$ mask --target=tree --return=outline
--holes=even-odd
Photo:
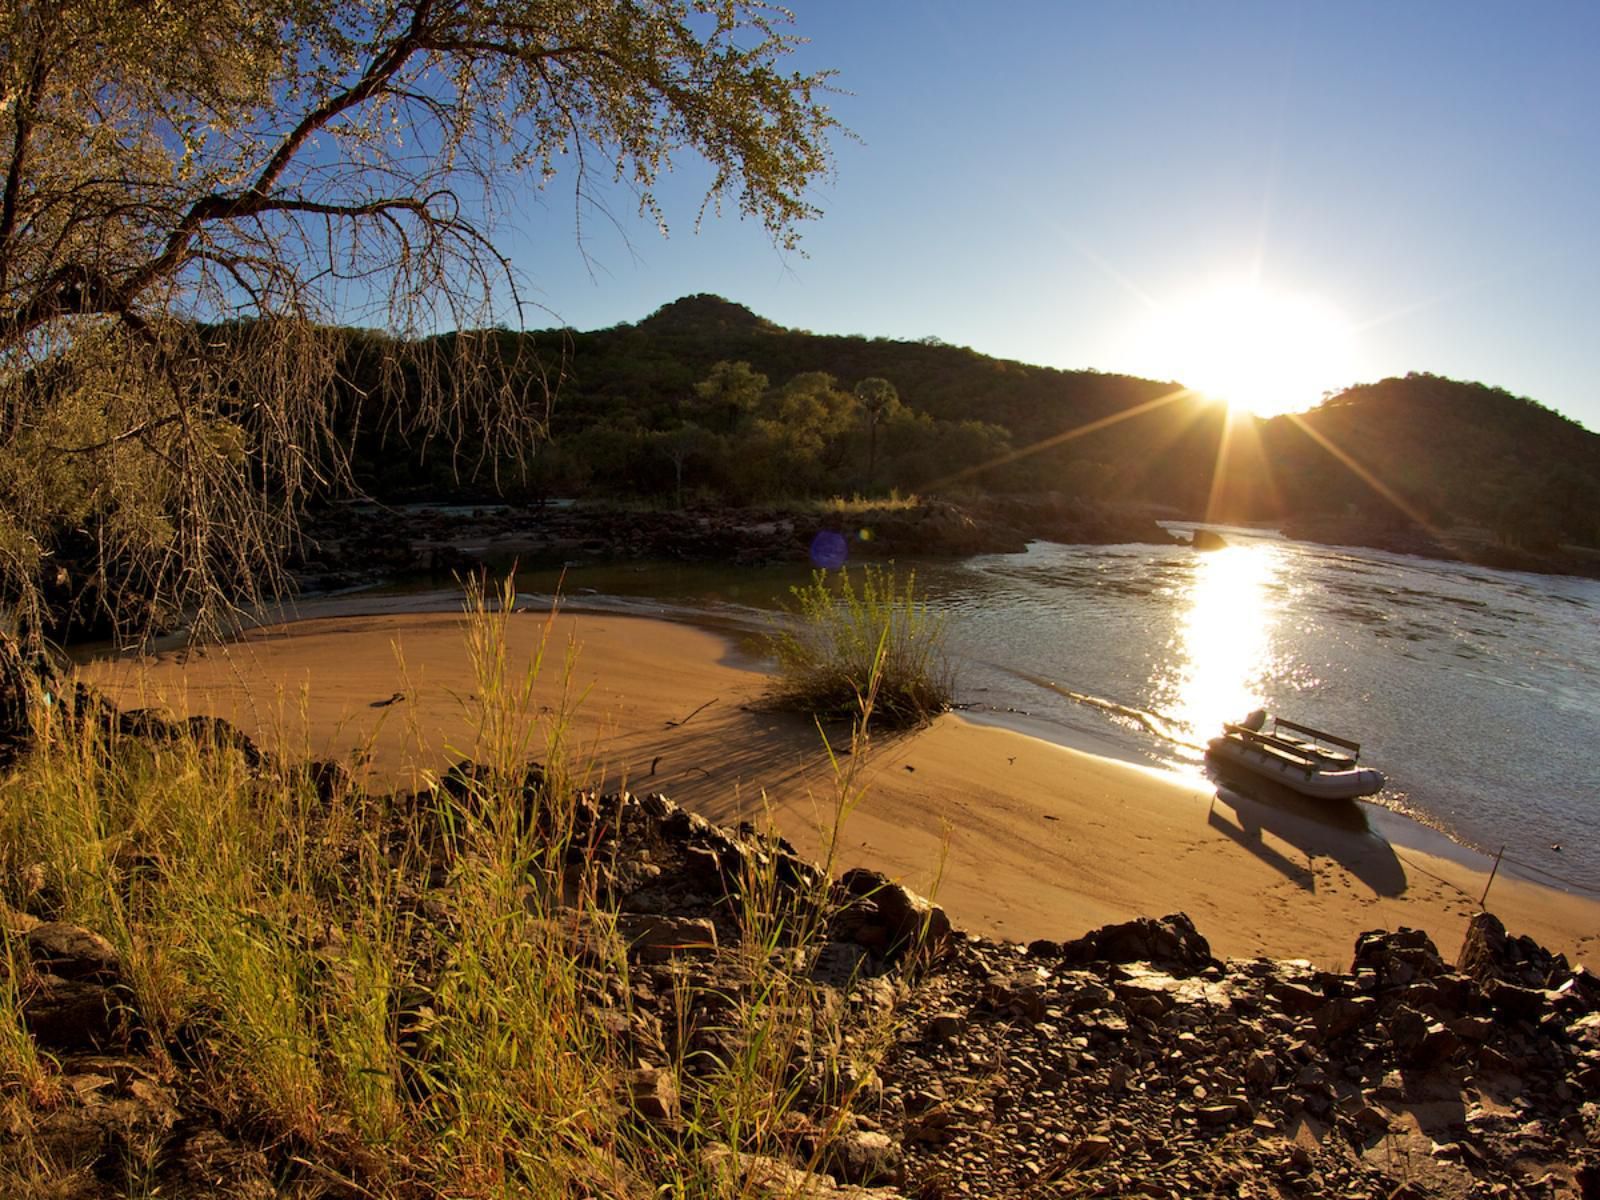
[[[158,5],[139,0],[9,0],[0,11],[0,595],[30,635],[47,626],[41,581],[66,554],[98,606],[125,626],[146,627],[187,614],[203,625],[227,603],[272,582],[305,496],[349,481],[343,447],[328,423],[331,410],[370,408],[405,385],[412,403],[381,415],[400,434],[425,440],[466,430],[483,460],[533,445],[543,430],[549,391],[487,328],[502,313],[522,321],[519,276],[495,242],[512,184],[539,190],[566,177],[581,210],[603,202],[597,185],[609,176],[665,229],[654,185],[686,153],[708,161],[712,176],[696,220],[729,205],[792,248],[799,223],[815,215],[806,188],[830,169],[827,75],[784,70],[797,41],[783,12],[752,0],[233,0]],[[375,373],[353,371],[351,342],[328,328],[333,321],[380,326],[391,334]]]
[[[898,393],[889,381],[876,377],[869,377],[858,382],[854,390],[866,420],[869,442],[867,475],[866,482],[869,490],[873,484],[876,468],[877,430],[879,422],[899,407]]]
[[[651,432],[648,440],[674,469],[674,503],[680,510],[683,506],[683,478],[685,465],[697,456],[710,456],[716,453],[720,440],[715,434],[692,422],[683,422],[675,428]]]
[[[694,386],[695,398],[688,407],[708,428],[725,433],[732,432],[745,417],[754,410],[767,390],[768,380],[766,376],[752,370],[747,362],[719,361],[713,365],[708,376]]]

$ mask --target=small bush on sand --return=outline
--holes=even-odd
[[[951,669],[944,651],[944,625],[916,591],[914,571],[901,576],[892,568],[868,564],[856,571],[816,572],[810,585],[793,588],[788,623],[772,635],[771,644],[779,664],[778,703],[824,717],[850,718],[859,714],[870,680],[876,679],[875,724],[899,728],[922,724],[949,707],[953,686]]]

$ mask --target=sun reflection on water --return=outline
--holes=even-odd
[[[1154,683],[1157,705],[1186,736],[1200,743],[1221,732],[1222,722],[1236,720],[1263,703],[1266,685],[1272,674],[1274,632],[1279,610],[1273,594],[1282,567],[1272,546],[1236,545],[1197,554],[1178,626],[1169,645],[1166,668]]]

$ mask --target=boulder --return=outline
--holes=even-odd
[[[1102,927],[1061,946],[1061,958],[1069,964],[1147,962],[1159,964],[1170,969],[1202,970],[1215,964],[1207,941],[1198,932],[1187,914],[1177,913],[1159,919],[1141,918],[1129,922]]]
[[[66,979],[42,973],[24,985],[21,1008],[23,1023],[40,1047],[52,1051],[106,1048],[121,1040],[124,1029],[124,1008],[117,991],[107,985],[83,979]]]
[[[628,956],[647,962],[663,962],[677,956],[704,957],[714,955],[718,945],[715,927],[709,919],[676,917],[624,912],[617,917],[617,931],[627,946]]]
[[[836,919],[839,935],[895,960],[913,948],[921,946],[934,956],[944,953],[953,929],[943,909],[879,872],[857,867],[840,878],[840,886],[847,901]]]
[[[1528,988],[1542,989],[1558,985],[1571,973],[1565,956],[1551,953],[1527,936],[1511,937],[1500,920],[1491,913],[1482,912],[1475,915],[1470,922],[1457,963],[1461,972],[1486,985],[1492,980]]]
[[[1403,927],[1397,931],[1376,930],[1363,933],[1357,940],[1352,968],[1352,973],[1370,969],[1376,977],[1380,988],[1406,987],[1419,979],[1429,979],[1444,974],[1447,969],[1428,935],[1422,930]]]
[[[26,943],[30,959],[36,970],[65,980],[81,980],[106,984],[116,983],[121,975],[119,960],[115,950],[105,938],[85,928],[63,922],[42,922],[26,932]]]

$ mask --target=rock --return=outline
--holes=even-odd
[[[1365,932],[1357,939],[1352,971],[1368,969],[1376,973],[1381,988],[1403,987],[1420,978],[1430,978],[1443,974],[1446,968],[1430,938],[1424,931],[1403,927],[1393,932],[1380,930]]]
[[[33,927],[26,935],[26,943],[30,958],[36,970],[64,979],[89,981],[107,984],[118,982],[121,974],[119,960],[115,950],[105,938],[82,927],[60,922],[44,922]]]
[[[1379,1007],[1378,1001],[1369,996],[1343,996],[1329,1001],[1317,1009],[1312,1015],[1313,1025],[1323,1039],[1330,1040],[1342,1036],[1372,1019]]]
[[[1071,1157],[1076,1163],[1086,1166],[1097,1164],[1111,1157],[1114,1152],[1114,1144],[1110,1138],[1098,1135],[1091,1135],[1079,1139],[1071,1152]]]
[[[108,1048],[122,1039],[125,1030],[123,1005],[117,991],[106,985],[82,979],[65,979],[52,975],[39,975],[24,986],[21,1009],[22,1021],[41,1048],[53,1050]]]
[[[1194,549],[1202,551],[1209,551],[1227,548],[1228,543],[1222,536],[1209,529],[1197,529],[1193,531],[1192,545]]]
[[[898,1173],[901,1161],[901,1149],[888,1135],[875,1131],[857,1130],[842,1134],[828,1144],[823,1159],[824,1170],[840,1182],[848,1184],[869,1185],[893,1180]]]
[[[623,1080],[627,1102],[643,1119],[654,1124],[670,1125],[677,1124],[680,1106],[678,1089],[672,1073],[653,1066],[643,1066],[626,1074]]]
[[[1070,964],[1148,962],[1168,967],[1198,971],[1215,964],[1206,940],[1200,935],[1187,915],[1178,912],[1159,919],[1139,918],[1130,922],[1105,926],[1061,946],[1061,959]]]
[[[1497,978],[1491,978],[1485,988],[1485,995],[1494,1012],[1504,1020],[1536,1020],[1541,1016],[1552,995],[1541,989],[1527,987],[1505,982]]]
[[[991,979],[984,987],[984,1002],[994,1011],[1037,1021],[1044,1020],[1046,1005],[1045,979],[1040,972],[1018,972]]]
[[[1483,912],[1475,915],[1470,922],[1457,963],[1458,969],[1486,986],[1492,981],[1539,989],[1548,988],[1567,975],[1570,969],[1564,956],[1552,954],[1526,936],[1510,937],[1499,919],[1490,913]]]
[[[936,958],[946,950],[953,929],[943,909],[878,872],[862,868],[849,870],[840,880],[841,889],[851,900],[836,918],[841,934],[893,960],[902,956],[914,946],[921,946]]]
[[[1248,1082],[1259,1087],[1269,1086],[1276,1081],[1278,1073],[1278,1064],[1275,1056],[1263,1051],[1258,1051],[1250,1055],[1245,1067],[1245,1076]]]
[[[644,962],[663,962],[675,957],[704,957],[714,954],[718,945],[715,927],[709,919],[662,916],[650,914],[622,913],[617,916],[617,931],[627,946],[629,956]]]
[[[700,1166],[707,1176],[715,1182],[711,1194],[738,1196],[749,1200],[899,1200],[899,1194],[891,1189],[838,1186],[832,1178],[811,1173],[769,1156],[736,1152],[725,1145],[714,1143],[703,1148],[700,1153]]]
[[[270,1200],[277,1195],[266,1156],[256,1149],[231,1142],[218,1129],[206,1127],[199,1130],[186,1139],[179,1152],[177,1165],[182,1178],[193,1190],[187,1194],[210,1197],[227,1197],[231,1200]]]
[[[941,1043],[948,1042],[959,1036],[966,1026],[965,1018],[958,1012],[945,1011],[936,1013],[928,1020],[927,1035],[931,1040]]]

